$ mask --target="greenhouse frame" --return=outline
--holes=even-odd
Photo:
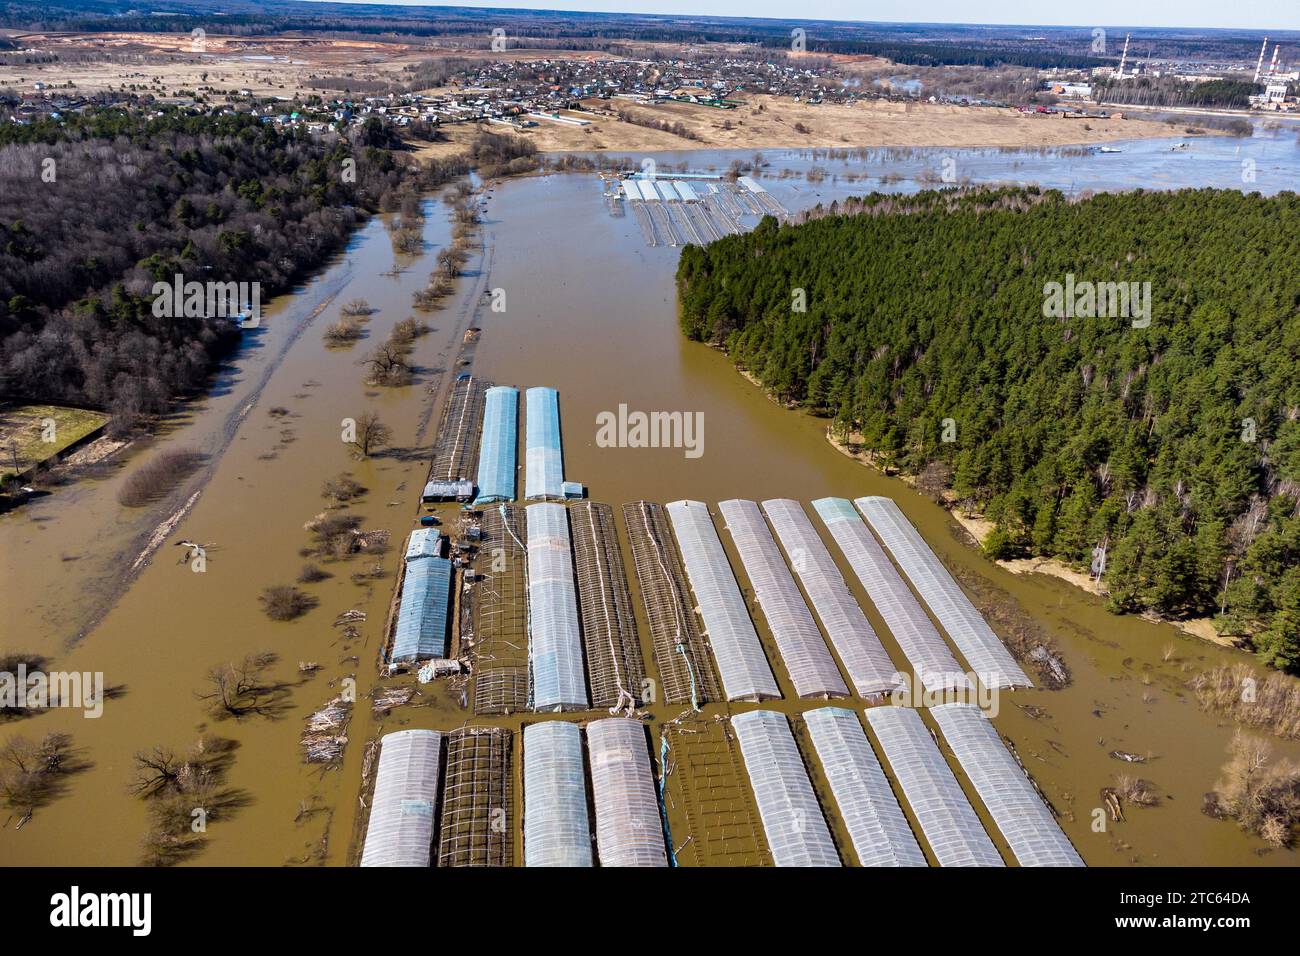
[[[1083,861],[1054,818],[1025,771],[1000,738],[991,721],[979,707],[964,703],[948,703],[931,708],[929,712],[1021,866],[1081,867]]]
[[[892,499],[878,495],[854,499],[858,508],[984,685],[995,688],[1030,687],[1034,684],[1019,666],[1005,645],[972,603],[930,547]]]
[[[851,593],[832,556],[800,503],[790,499],[774,499],[762,502],[762,508],[773,528],[847,672],[857,694],[865,699],[888,694],[901,685],[905,677],[892,660],[858,602]]]
[[[925,688],[929,690],[970,688],[970,681],[940,634],[851,503],[844,498],[821,498],[811,503],[827,527]]]
[[[382,738],[369,819],[360,865],[364,867],[389,866],[426,867],[430,864],[437,797],[440,791],[442,734],[433,730],[411,729],[387,734]]]
[[[530,500],[561,500],[565,497],[563,475],[563,465],[558,392],[552,387],[533,387],[526,390],[525,477],[525,499]]]
[[[526,867],[588,867],[593,865],[592,844],[589,824],[581,731],[577,724],[560,719],[527,725],[523,732],[524,818],[524,854]]]
[[[474,504],[511,500],[515,499],[517,446],[518,390],[510,386],[495,386],[487,389],[476,482],[478,491]]]
[[[756,700],[782,697],[767,660],[706,505],[702,502],[682,500],[666,505],[686,570],[728,700]]]
[[[640,720],[614,717],[591,721],[586,729],[596,827],[596,845],[601,866],[642,867],[664,867],[668,865],[662,823],[645,726]]]
[[[755,710],[731,717],[731,723],[737,737],[774,863],[780,867],[838,867],[841,863],[785,714],[774,711]]]
[[[453,566],[450,560],[438,557],[425,557],[406,563],[391,655],[392,663],[404,663],[445,657],[450,633],[450,619],[452,598]]]
[[[881,706],[866,709],[866,717],[937,861],[941,867],[977,866],[1000,867],[1005,863],[931,736],[918,711],[909,707]]]
[[[927,867],[928,863],[868,739],[856,712],[838,707],[823,707],[804,713],[803,718],[860,864],[865,867]]]
[[[526,506],[529,658],[533,708],[539,711],[585,709],[589,704],[584,665],[567,509],[559,503],[540,503]]]
[[[820,631],[756,503],[748,500],[733,499],[719,502],[719,508],[796,692],[799,697],[824,697],[847,696],[849,691]]]

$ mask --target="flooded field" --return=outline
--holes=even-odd
[[[980,575],[1009,595],[1056,640],[1075,679],[1065,691],[1023,690],[1004,695],[996,723],[1062,816],[1062,826],[1088,864],[1289,865],[1296,860],[1201,814],[1202,795],[1214,786],[1233,729],[1202,713],[1182,685],[1192,671],[1247,656],[1199,642],[1166,626],[1107,614],[1099,601],[1054,578],[1010,575],[980,557],[945,512],[913,491],[837,453],[824,439],[825,422],[777,407],[715,351],[683,340],[676,323],[673,282],[676,251],[646,245],[635,217],[611,218],[596,175],[563,174],[507,181],[488,192],[480,251],[447,308],[427,317],[434,331],[416,341],[416,381],[403,388],[367,388],[358,360],[405,316],[452,229],[444,205],[429,203],[422,257],[396,256],[382,218],[366,224],[343,254],[293,296],[277,303],[207,397],[181,410],[148,449],[133,450],[119,465],[0,518],[0,603],[4,604],[2,648],[45,654],[59,670],[101,671],[117,690],[97,721],[59,710],[4,727],[5,734],[67,731],[90,766],[21,830],[0,829],[0,862],[134,864],[149,823],[145,802],[130,794],[134,754],[160,745],[182,750],[204,733],[234,741],[228,810],[211,820],[205,846],[189,861],[204,864],[343,864],[353,847],[366,742],[380,732],[415,726],[450,731],[469,723],[517,729],[532,717],[477,717],[459,689],[429,684],[415,703],[376,719],[368,703],[401,550],[321,564],[333,577],[304,587],[320,604],[291,624],[269,621],[258,604],[262,588],[296,581],[310,537],[303,525],[325,509],[321,483],[345,470],[369,490],[349,511],[401,542],[411,527],[429,465],[439,404],[451,385],[468,327],[483,329],[471,351],[473,373],[495,383],[559,389],[566,477],[585,483],[594,502],[652,501],[793,498],[891,496],[949,565]],[[791,151],[765,153],[764,185],[790,211],[874,189],[914,190],[951,155],[959,180],[1035,182],[1068,190],[1214,185],[1274,192],[1300,184],[1300,152],[1293,129],[1259,130],[1253,139],[1210,138],[1121,144],[1125,153],[1100,155],[923,150],[842,160]],[[261,716],[215,721],[204,699],[209,668],[260,650],[277,653],[275,703]],[[596,416],[628,410],[701,413],[704,429],[698,458],[682,450],[600,447]],[[126,475],[162,449],[200,450],[208,463],[186,486],[146,513],[122,509],[114,497]],[[305,765],[298,739],[304,720],[354,675],[359,693],[341,767]],[[1089,827],[1101,790],[1134,768],[1108,756],[1113,749],[1151,755],[1140,771],[1162,798],[1100,834]],[[392,449],[360,462],[341,439],[342,421],[375,410],[393,430]],[[375,307],[364,340],[349,352],[326,349],[320,333],[356,297]],[[129,573],[151,531],[202,491],[139,575]],[[670,823],[679,844],[702,801],[686,797],[672,803]],[[725,169],[734,154],[661,154],[659,161]],[[198,541],[208,550],[207,571],[193,574],[173,541]],[[650,631],[639,598],[634,600],[645,665],[656,674]],[[794,714],[816,705],[794,699],[782,670],[783,700],[762,705]],[[683,707],[661,703],[651,707],[653,738]],[[841,569],[879,634],[888,632],[842,561]],[[710,739],[699,747],[701,761],[732,761],[724,742]],[[354,639],[335,620],[347,611],[365,612]],[[518,834],[512,853],[496,846],[482,851],[522,861]],[[754,707],[710,704],[705,718]],[[636,566],[622,521],[623,566]],[[520,763],[514,759],[512,796],[518,811]],[[745,860],[762,855],[756,839],[739,851]],[[1300,757],[1300,746],[1278,745],[1278,752]]]

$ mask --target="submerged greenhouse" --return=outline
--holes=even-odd
[[[511,501],[515,498],[516,484],[518,390],[509,386],[494,386],[486,391],[482,436],[479,451],[476,504],[500,501]]]
[[[565,498],[558,393],[554,388],[534,387],[526,391],[526,418],[525,497],[529,500],[557,500]]]
[[[591,835],[589,825],[581,732],[577,724],[560,719],[528,725],[523,731],[524,819],[524,852],[526,867],[588,867],[593,865]]]
[[[706,505],[697,501],[676,501],[666,506],[678,542],[688,578],[714,654],[725,693],[729,700],[755,700],[781,697],[780,691],[767,660]]]
[[[442,734],[437,731],[414,729],[390,733],[382,738],[377,772],[361,862],[362,867],[383,866],[427,867],[430,863],[436,804],[441,776]]]

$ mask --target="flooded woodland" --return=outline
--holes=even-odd
[[[508,726],[552,716],[475,717],[459,687],[427,683],[412,703],[377,717],[369,704],[405,537],[414,525],[441,406],[456,374],[466,370],[494,383],[559,389],[566,478],[583,482],[594,502],[657,501],[792,498],[891,496],[958,577],[974,576],[1053,638],[1073,676],[1069,687],[1004,693],[995,723],[1056,809],[1065,832],[1089,865],[1294,865],[1296,858],[1201,812],[1203,796],[1216,783],[1234,727],[1200,709],[1184,683],[1199,670],[1250,657],[1185,635],[1171,626],[1107,613],[1101,600],[1053,577],[1011,574],[985,559],[945,511],[907,486],[843,455],[826,442],[826,421],[778,406],[714,350],[684,340],[675,316],[676,249],[646,247],[633,216],[613,217],[593,173],[571,171],[490,183],[480,191],[479,243],[446,307],[423,316],[433,329],[414,341],[414,381],[402,387],[368,387],[360,358],[406,316],[452,232],[451,205],[428,197],[421,253],[399,253],[387,217],[372,218],[318,275],[272,305],[206,394],[178,407],[152,438],[0,519],[0,648],[46,656],[52,669],[101,672],[112,691],[98,720],[57,709],[4,725],[0,734],[66,732],[86,766],[20,829],[0,828],[0,862],[136,864],[150,823],[148,803],[131,792],[135,753],[161,747],[184,751],[202,736],[228,741],[222,807],[186,863],[224,865],[342,865],[354,857],[367,743],[383,732],[412,727]],[[1130,144],[1119,155],[983,150],[859,151],[854,157],[767,150],[761,181],[792,211],[874,189],[915,190],[951,155],[959,177],[978,182],[1025,182],[1071,190],[1212,185],[1274,192],[1300,183],[1300,152],[1293,129],[1258,129],[1252,139],[1205,138],[1176,154],[1163,139]],[[346,471],[367,490],[347,507],[365,529],[391,532],[388,551],[333,560],[304,557],[312,536],[304,526],[327,508],[321,484]],[[703,450],[599,447],[596,417],[620,407],[703,414]],[[263,713],[218,720],[205,699],[209,669],[259,652],[276,654]],[[358,692],[340,765],[307,764],[299,740],[306,717],[332,699],[350,676]],[[122,508],[116,497],[128,474],[169,449],[196,450],[203,463],[176,491],[144,508]],[[1090,825],[1102,791],[1126,773],[1151,781],[1159,800],[1097,833]],[[264,588],[296,582],[309,560],[331,576],[302,586],[317,604],[294,621],[270,621],[258,601]],[[375,411],[393,431],[390,446],[362,460],[342,438],[343,420]],[[364,339],[351,349],[327,348],[321,333],[354,298],[370,304]],[[794,714],[822,704],[796,699],[761,619],[757,622],[786,697],[763,705]],[[656,156],[660,163],[720,169],[751,154],[685,153]],[[905,659],[834,545],[843,574],[897,663]],[[203,545],[207,569],[194,573],[181,539]],[[681,707],[651,704],[651,737]],[[644,657],[651,676],[655,665],[638,599]],[[750,590],[728,535],[721,535],[743,588]],[[706,718],[755,706],[709,704]],[[1277,741],[1276,753],[1300,758],[1300,744]],[[675,835],[687,832],[678,804],[669,813]],[[1111,757],[1115,750],[1148,758],[1137,767]],[[1257,179],[1243,186],[1242,159],[1253,159]],[[339,624],[346,612],[364,612],[352,629]],[[520,790],[515,760],[516,842]]]

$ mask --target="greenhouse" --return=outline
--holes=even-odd
[[[441,534],[433,528],[421,527],[411,532],[404,557],[407,562],[429,557],[441,557],[443,548],[443,539]]]
[[[833,558],[800,503],[789,498],[764,501],[761,507],[769,520],[847,672],[857,694],[864,698],[892,693],[903,678],[844,580]]]
[[[774,711],[755,710],[730,718],[737,737],[774,863],[782,867],[833,867],[842,865],[785,715]]]
[[[524,819],[524,852],[526,867],[587,867],[593,864],[591,838],[589,826],[581,732],[577,724],[559,720],[527,725],[523,733]]]
[[[541,503],[526,507],[529,658],[534,710],[544,711],[586,708],[589,704],[585,675],[567,510],[563,504]]]
[[[529,500],[560,500],[564,498],[563,466],[558,395],[556,389],[544,387],[533,387],[526,390],[526,446],[525,497]]]
[[[1005,864],[917,711],[909,707],[881,706],[866,709],[866,717],[906,798],[939,865],[947,867],[970,866],[1001,867]]]
[[[600,864],[604,866],[645,867],[667,867],[664,836],[645,726],[641,721],[627,718],[607,718],[591,722],[586,728],[596,824],[596,842]]]
[[[516,477],[518,390],[509,386],[494,386],[486,391],[482,435],[479,451],[476,504],[499,501],[511,501],[515,497]]]
[[[971,683],[936,628],[849,501],[842,498],[822,498],[811,503],[826,525],[897,642],[926,689],[969,688]]]
[[[391,656],[392,663],[409,662],[445,657],[450,631],[450,618],[453,566],[450,560],[438,557],[426,557],[406,563]]]
[[[924,867],[928,864],[868,740],[858,716],[852,711],[837,707],[823,707],[803,714],[805,723],[860,864],[867,867]]]
[[[1033,685],[999,638],[993,631],[928,545],[891,498],[873,496],[855,499],[856,505],[959,650],[986,686],[1000,688]]]
[[[706,505],[697,501],[678,501],[666,505],[680,549],[686,572],[716,661],[727,700],[755,700],[781,697],[780,693]]]
[[[382,738],[380,753],[361,863],[362,867],[381,866],[426,867],[430,864],[436,805],[440,782],[442,735],[437,731],[415,729],[390,733]]]
[[[931,708],[930,712],[945,739],[1021,866],[1084,866],[1083,862],[1041,798],[1027,774],[1002,741],[992,723],[978,706],[961,703],[950,703]]]
[[[849,691],[761,513],[753,500],[720,501],[719,506],[740,558],[797,694],[801,697],[847,696]]]

